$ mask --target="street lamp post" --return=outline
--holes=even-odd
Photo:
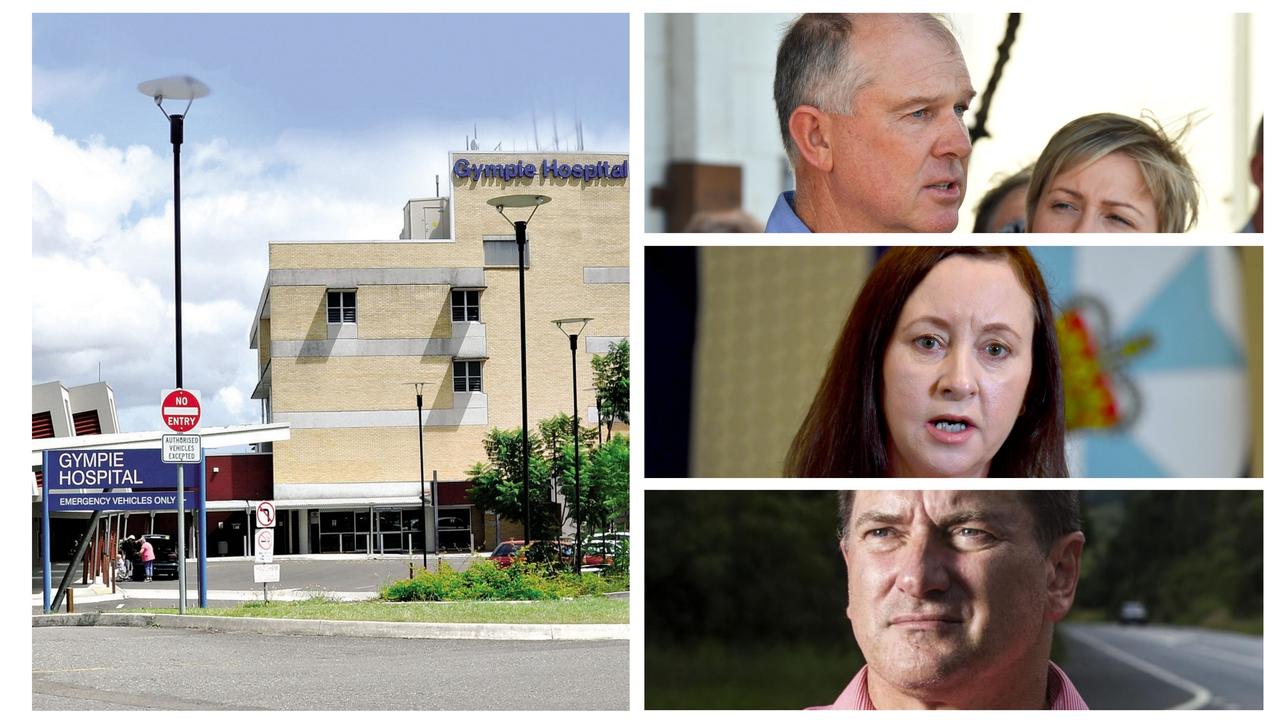
[[[156,105],[166,117],[170,126],[170,141],[173,147],[174,202],[175,322],[176,388],[183,388],[182,351],[181,242],[180,181],[180,148],[183,141],[184,119],[194,99],[207,96],[210,91],[207,85],[190,75],[178,75],[143,82],[138,85],[138,90],[154,100]],[[178,496],[178,528],[177,535],[179,574],[179,613],[184,615],[186,606],[185,553],[185,509],[184,505],[185,485],[180,465]],[[187,104],[182,112],[170,114],[162,107],[165,99],[186,100]]]
[[[420,452],[420,488],[423,568],[425,572],[427,565],[427,548],[428,544],[427,525],[427,506],[425,488],[425,464],[422,414],[423,402],[423,388],[426,382],[414,382],[417,406],[419,448]]]
[[[176,376],[175,387],[183,388],[182,361],[182,338],[181,323],[182,313],[181,290],[181,240],[180,149],[183,142],[184,119],[194,99],[206,96],[210,93],[208,86],[191,76],[182,75],[151,80],[139,84],[138,89],[142,94],[152,97],[156,105],[166,117],[170,126],[170,141],[173,146],[175,267],[175,324]],[[162,104],[165,99],[186,100],[187,104],[182,113],[167,114]]]
[[[526,322],[524,273],[527,224],[532,218],[538,207],[551,201],[551,197],[535,194],[498,196],[488,200],[488,204],[496,207],[500,215],[510,223],[515,230],[519,284],[521,372],[522,442],[522,489],[521,493],[524,515],[524,542],[527,547],[530,539],[531,513],[530,509],[528,464],[529,460],[528,419]],[[513,221],[505,215],[504,208],[515,208],[532,207],[529,216],[524,220]]]
[[[579,445],[578,397],[577,386],[576,359],[577,341],[588,322],[594,318],[569,318],[552,321],[569,339],[571,358],[573,398],[573,423],[575,475],[574,497],[575,509],[575,572],[580,574],[582,554],[581,545],[581,534],[582,520],[580,500],[580,468]],[[571,326],[572,332],[566,331],[565,325]]]

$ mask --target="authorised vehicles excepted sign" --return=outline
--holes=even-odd
[[[202,445],[201,435],[190,434],[164,434],[162,438],[162,461],[171,464],[198,464],[200,460]]]

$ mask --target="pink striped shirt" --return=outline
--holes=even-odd
[[[1049,702],[1048,710],[1088,710],[1087,705],[1065,673],[1054,662],[1049,662],[1047,691]],[[860,710],[875,710],[868,689],[868,669],[865,665],[857,674],[832,705],[808,708],[815,710],[837,709]]]

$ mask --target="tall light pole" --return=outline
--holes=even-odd
[[[183,142],[184,119],[194,99],[207,96],[210,91],[207,85],[190,75],[177,75],[139,83],[138,89],[142,94],[152,97],[156,105],[166,117],[170,126],[170,140],[173,150],[174,200],[175,314],[176,388],[183,388],[182,359],[182,341],[181,320],[182,316],[181,279],[180,149]],[[182,113],[171,114],[165,111],[162,104],[165,99],[188,101]]]
[[[206,84],[189,75],[177,75],[143,82],[138,85],[138,91],[152,99],[170,124],[170,141],[173,147],[174,203],[175,313],[175,339],[176,373],[175,388],[183,389],[182,360],[182,350],[181,241],[180,182],[180,148],[183,141],[184,119],[194,99],[206,96],[211,92]],[[186,605],[185,548],[185,482],[181,466],[179,466],[177,539],[179,571],[179,613],[184,615]],[[186,106],[181,113],[167,113],[163,107],[164,99],[187,100]]]
[[[521,366],[522,448],[522,489],[521,494],[524,513],[524,540],[526,547],[530,540],[531,513],[530,508],[528,463],[529,459],[527,379],[527,352],[524,272],[525,264],[525,246],[527,242],[527,224],[532,218],[538,207],[551,201],[551,197],[535,194],[518,194],[496,197],[488,200],[488,204],[496,207],[500,215],[512,225],[515,230],[518,259]],[[515,208],[533,207],[533,209],[525,220],[513,221],[505,215],[504,208]]]
[[[422,410],[423,406],[423,387],[428,383],[422,382],[413,382],[415,389],[417,408],[419,449],[420,453],[420,486],[423,569],[427,568],[427,547],[428,543],[427,526],[427,507],[425,487],[425,465]]]
[[[581,534],[582,520],[580,500],[580,477],[578,399],[576,367],[576,352],[578,338],[591,318],[566,318],[552,321],[568,337],[571,354],[573,405],[573,423],[575,475],[574,495],[575,511],[575,572],[580,574],[582,554],[581,547]],[[570,326],[571,332],[566,330],[565,325]]]

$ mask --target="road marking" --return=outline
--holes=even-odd
[[[1197,710],[1208,704],[1212,696],[1208,689],[1145,660],[1126,652],[1099,639],[1089,636],[1085,632],[1072,628],[1063,627],[1062,629],[1066,634],[1115,659],[1130,665],[1161,680],[1190,693],[1194,696],[1186,702],[1166,709],[1175,710]]]
[[[1262,665],[1262,658],[1257,656],[1252,656],[1214,648],[1193,644],[1187,649],[1193,652],[1210,656],[1219,659],[1239,664],[1252,669],[1261,669]]]
[[[1252,669],[1258,669],[1263,665],[1261,656],[1244,654],[1214,647],[1205,642],[1201,633],[1191,630],[1164,630],[1148,629],[1144,631],[1126,628],[1108,629],[1109,637],[1117,633],[1133,640],[1157,643],[1170,648],[1178,647],[1185,652],[1198,653],[1218,659],[1236,663]]]

